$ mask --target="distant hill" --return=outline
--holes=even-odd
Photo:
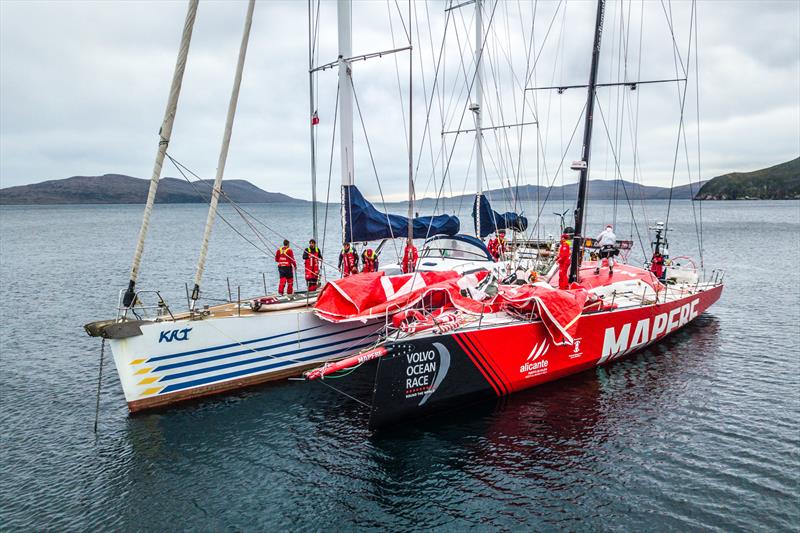
[[[128,204],[145,203],[151,180],[116,174],[107,174],[100,176],[79,176],[27,185],[11,187],[0,189],[0,205],[63,204]],[[156,203],[206,203],[210,196],[212,180],[193,182],[194,187],[184,180],[166,177],[160,179],[156,197]],[[236,203],[260,203],[305,202],[280,193],[266,192],[245,180],[224,180],[222,190]]]
[[[590,180],[588,193],[590,200],[612,200],[616,198],[624,202],[627,196],[633,201],[643,199],[648,200],[669,198],[671,188],[663,187],[642,185],[624,180]],[[578,183],[572,183],[562,186],[554,186],[548,195],[548,186],[524,185],[514,190],[514,194],[519,198],[525,201],[537,201],[537,195],[542,202],[547,196],[549,201],[554,201],[565,197],[571,201],[577,198]],[[705,182],[691,184],[674,187],[672,193],[672,199],[691,199],[696,192],[701,189]],[[506,189],[494,189],[483,193],[492,201],[501,202],[510,198],[510,192]],[[466,196],[457,196],[447,200],[454,201],[471,200],[475,195],[471,194]],[[420,202],[433,202],[433,199],[427,198]]]
[[[800,199],[800,157],[793,160],[767,168],[750,172],[735,172],[716,177],[706,183],[699,191],[695,198],[703,200],[771,199]]]

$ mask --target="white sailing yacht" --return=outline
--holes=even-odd
[[[211,231],[215,220],[232,129],[255,3],[249,0],[236,72],[210,204],[188,312],[176,312],[164,300],[158,291],[139,289],[136,284],[150,218],[175,116],[199,0],[190,0],[151,179],[150,188],[135,252],[127,291],[121,291],[117,317],[84,325],[88,334],[108,341],[129,410],[135,412],[295,375],[322,362],[349,356],[377,342],[384,324],[380,319],[348,326],[320,320],[312,311],[317,293],[302,293],[278,299],[271,305],[252,306],[241,300],[210,306],[197,305]],[[492,267],[494,263],[479,239],[471,240],[458,235],[458,218],[447,215],[413,218],[413,203],[409,208],[409,218],[380,213],[360,195],[353,181],[353,118],[352,61],[368,56],[353,57],[351,46],[351,0],[338,0],[338,59],[325,67],[338,67],[342,201],[342,224],[346,240],[355,242],[398,236],[397,227],[408,227],[407,239],[432,237],[429,251],[423,251],[419,267],[434,270],[459,270],[466,272]],[[411,151],[409,147],[409,191],[413,190]],[[378,222],[378,229],[363,222],[370,217]],[[312,132],[312,181],[315,169]],[[311,64],[308,72],[320,69]]]

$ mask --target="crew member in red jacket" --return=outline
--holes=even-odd
[[[404,250],[403,258],[401,266],[403,273],[410,273],[415,271],[418,258],[418,249],[414,246],[413,241],[409,239]]]
[[[346,242],[344,243],[342,251],[339,256],[338,267],[343,278],[358,273],[358,256],[351,248],[351,244]]]
[[[658,279],[663,281],[664,277],[665,269],[665,260],[663,256],[660,252],[656,252],[652,257],[650,270]]]
[[[378,263],[379,263],[377,255],[371,248],[367,248],[362,254],[362,272],[378,272]]]
[[[495,262],[500,261],[501,257],[505,254],[506,250],[506,245],[505,234],[502,230],[497,233],[497,237],[490,240],[488,244],[488,249],[493,258],[494,258]]]
[[[296,267],[296,263],[293,252],[289,246],[289,240],[283,240],[283,246],[276,251],[275,260],[278,264],[279,277],[280,277],[278,290],[279,295],[283,295],[285,287],[287,294],[293,294],[293,284],[294,270]]]
[[[309,242],[309,246],[303,251],[303,256],[305,271],[305,278],[307,285],[309,291],[314,291],[318,289],[320,274],[320,268],[322,257],[321,250],[317,247],[315,239],[311,239]]]
[[[569,241],[569,235],[565,234],[562,234],[557,259],[559,274],[559,289],[566,290],[569,286],[569,269],[571,261],[571,251]]]

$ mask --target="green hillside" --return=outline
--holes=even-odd
[[[764,169],[743,173],[739,172],[731,173],[716,177],[706,183],[698,192],[694,199],[705,200],[769,199],[800,199],[800,157],[793,160]]]

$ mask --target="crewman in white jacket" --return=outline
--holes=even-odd
[[[608,224],[604,230],[600,233],[596,239],[597,244],[599,248],[599,261],[595,270],[595,274],[599,274],[604,257],[606,259],[609,267],[609,274],[613,274],[614,258],[618,253],[617,244],[617,238],[614,232],[611,224]]]

